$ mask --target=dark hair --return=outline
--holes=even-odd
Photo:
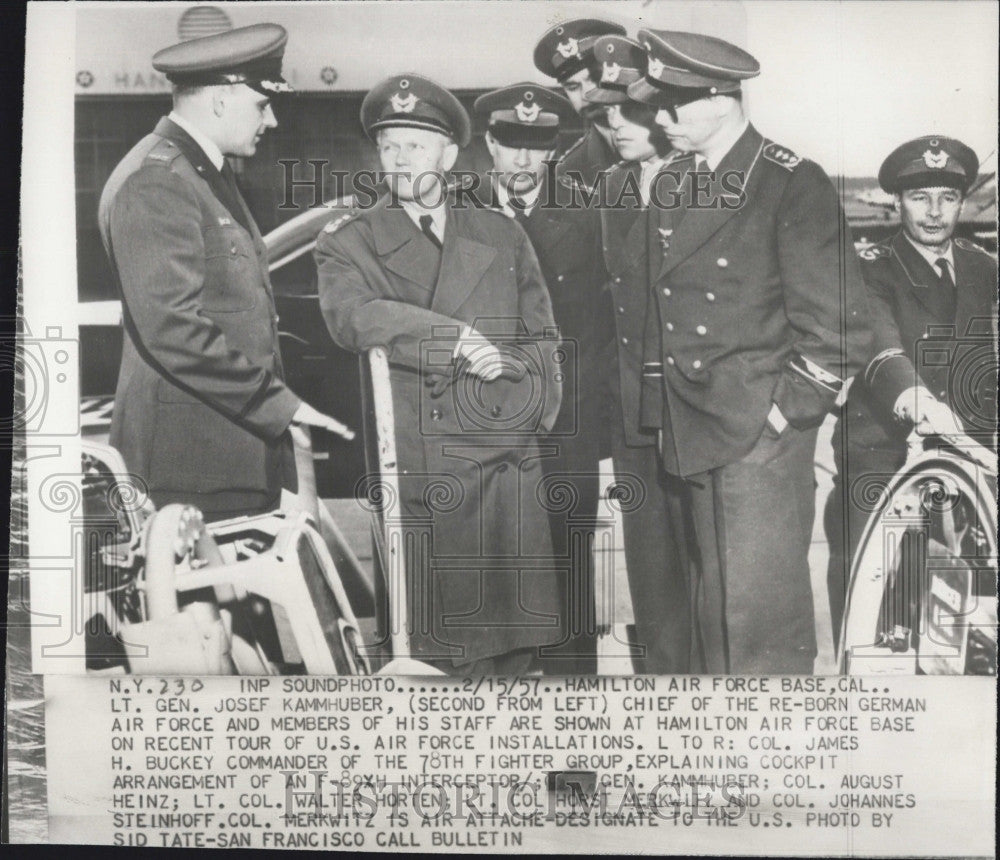
[[[620,105],[621,113],[624,119],[648,129],[650,133],[649,140],[659,156],[665,155],[671,148],[669,141],[664,130],[654,121],[659,109],[654,106],[629,100]]]

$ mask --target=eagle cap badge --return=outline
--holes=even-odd
[[[613,83],[617,81],[621,72],[622,67],[618,64],[605,62],[603,65],[602,82],[608,82]]]
[[[578,41],[572,38],[569,38],[564,41],[560,42],[556,45],[556,49],[563,58],[567,59],[580,56],[579,52]]]
[[[400,93],[396,93],[390,99],[393,110],[398,113],[408,113],[413,111],[416,105],[417,99],[413,93],[404,96]]]
[[[664,70],[664,62],[651,56],[648,61],[647,73],[649,77],[655,78],[659,79]]]
[[[942,169],[947,166],[948,158],[948,153],[942,150],[936,153],[929,149],[923,153],[923,160],[927,167],[931,169]]]
[[[522,101],[515,106],[515,112],[520,122],[533,123],[538,119],[542,107],[538,104],[529,105]]]

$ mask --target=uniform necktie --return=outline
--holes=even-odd
[[[938,285],[940,293],[940,298],[943,300],[946,311],[948,321],[951,322],[954,318],[956,306],[956,286],[950,271],[949,261],[945,257],[941,257],[936,260],[935,264],[939,272]]]
[[[443,246],[441,241],[432,229],[433,220],[430,214],[425,214],[418,217],[420,228],[424,235],[440,250]]]

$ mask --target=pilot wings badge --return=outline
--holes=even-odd
[[[414,94],[410,93],[404,97],[401,93],[397,93],[390,98],[390,100],[393,110],[398,113],[409,113],[414,110],[417,100]]]
[[[605,62],[603,65],[602,82],[606,82],[613,83],[617,81],[621,72],[622,67],[618,64]]]
[[[566,41],[560,42],[556,45],[556,49],[563,58],[567,59],[580,56],[579,52],[578,41],[572,38],[568,38]]]
[[[948,155],[946,151],[941,151],[936,154],[929,149],[923,155],[923,159],[927,167],[931,169],[942,169],[946,167],[948,160]]]
[[[520,122],[533,123],[538,119],[542,107],[538,104],[528,105],[521,101],[515,107],[515,112]]]
[[[661,60],[651,57],[648,59],[647,74],[650,77],[659,79],[664,70],[664,64]]]

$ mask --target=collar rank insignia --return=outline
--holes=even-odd
[[[400,93],[396,93],[390,99],[393,110],[398,113],[409,113],[413,111],[416,105],[417,99],[413,93],[404,96]]]
[[[228,217],[218,216],[218,222],[219,226],[226,226],[231,225],[231,221]]]
[[[656,58],[650,57],[648,61],[647,72],[648,76],[650,77],[659,79],[663,72],[665,67],[663,61]]]
[[[608,82],[613,83],[618,80],[622,67],[618,64],[605,62],[603,65],[602,82]]]
[[[532,123],[536,122],[541,111],[541,106],[538,104],[528,105],[521,101],[515,107],[515,111],[516,115],[521,122]]]
[[[578,41],[572,38],[568,38],[566,41],[560,42],[556,45],[556,49],[563,58],[567,59],[580,56],[579,52]]]
[[[942,169],[946,167],[948,160],[948,155],[946,151],[941,151],[936,154],[929,149],[923,153],[923,161],[929,169]]]

